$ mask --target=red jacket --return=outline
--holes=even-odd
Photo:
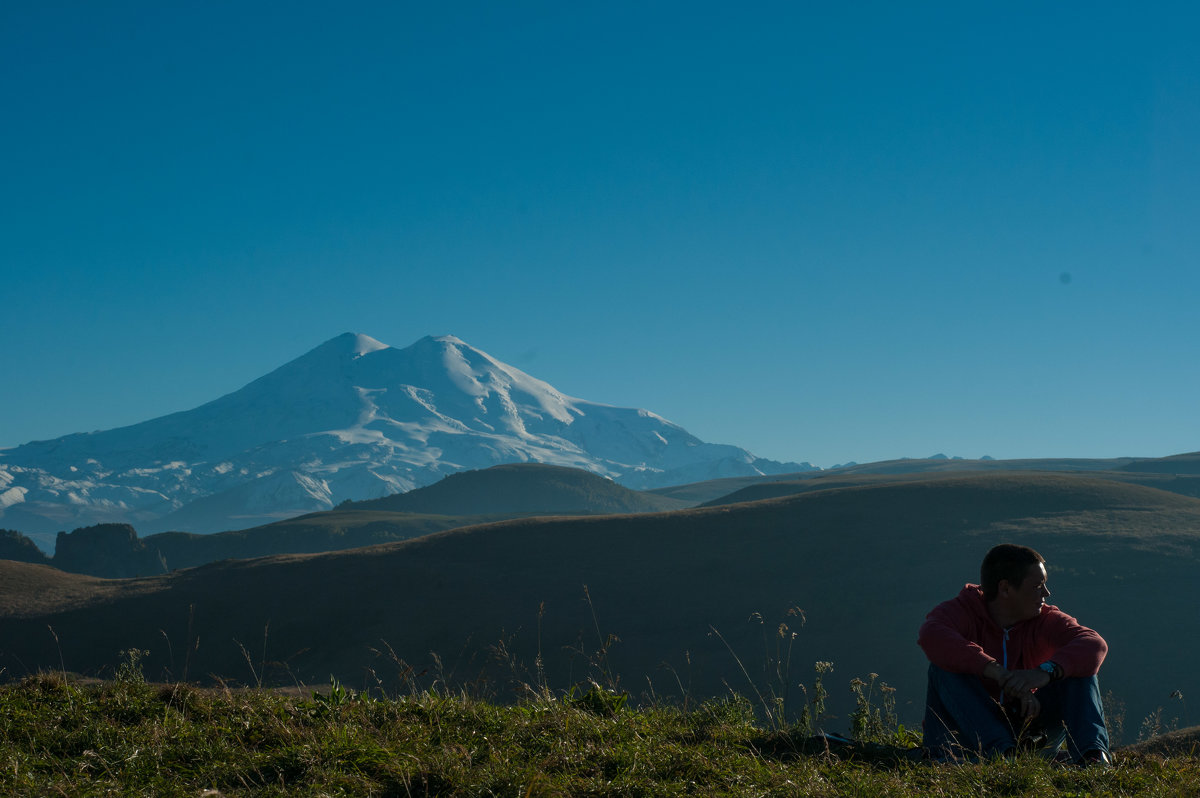
[[[1107,653],[1107,644],[1097,632],[1081,625],[1073,618],[1052,605],[1043,605],[1039,616],[1016,624],[1006,630],[1000,628],[990,617],[979,585],[967,584],[956,598],[940,603],[928,614],[919,631],[918,642],[931,662],[946,671],[980,674],[993,659],[1011,670],[1035,668],[1049,659],[1057,663],[1067,678],[1096,675]]]

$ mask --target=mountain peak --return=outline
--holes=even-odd
[[[462,350],[479,351],[461,339],[453,335],[448,334],[444,335],[431,335],[421,338],[409,347],[414,353],[427,352],[445,353],[451,350]]]
[[[451,334],[444,334],[446,335],[432,336],[428,336],[427,339],[435,342],[448,344],[469,346],[466,342]]]
[[[346,332],[331,339],[316,349],[331,349],[341,353],[351,355],[357,358],[375,351],[391,347],[365,334],[350,332]]]
[[[353,350],[357,356],[361,356],[365,354],[383,349],[389,348],[387,345],[367,335],[358,333],[347,333],[346,335],[353,336]]]

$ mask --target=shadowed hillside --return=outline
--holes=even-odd
[[[628,489],[608,479],[580,469],[531,463],[497,465],[486,469],[455,473],[430,486],[378,499],[342,505],[346,509],[453,515],[502,515],[569,514],[578,515],[652,512],[680,509],[687,506],[687,502]]]
[[[686,506],[684,502],[630,490],[602,477],[578,469],[534,464],[517,464],[455,474],[430,487],[367,502],[342,504],[335,510],[310,514],[249,529],[203,535],[171,531],[140,538],[129,524],[100,524],[57,535],[54,559],[48,559],[22,534],[0,530],[0,558],[46,563],[63,570],[111,578],[148,576],[230,558],[251,558],[277,554],[326,552],[399,541],[453,528],[533,515],[584,515],[666,511]]]
[[[46,564],[48,560],[44,553],[36,546],[32,540],[15,530],[0,529],[0,560],[12,560],[22,562]]]
[[[901,714],[911,723],[923,696],[925,663],[914,641],[926,610],[977,578],[978,563],[986,549],[1003,539],[1033,545],[1049,559],[1051,600],[1104,634],[1113,649],[1103,673],[1105,685],[1126,701],[1132,726],[1175,690],[1196,692],[1199,619],[1191,603],[1178,601],[1178,586],[1193,582],[1200,531],[1200,501],[1144,487],[1072,475],[1000,473],[818,491],[766,501],[651,515],[529,519],[454,530],[396,544],[321,555],[297,555],[215,564],[142,581],[64,581],[50,569],[6,562],[0,604],[1,666],[14,676],[36,668],[60,668],[60,652],[46,626],[55,628],[67,668],[91,674],[114,664],[123,648],[147,648],[149,675],[210,676],[255,681],[265,668],[269,681],[323,683],[331,673],[358,687],[397,675],[384,643],[419,668],[432,665],[428,652],[438,652],[451,682],[464,683],[484,674],[501,690],[511,675],[493,661],[486,647],[507,637],[507,650],[532,671],[540,637],[548,677],[561,687],[583,676],[586,663],[566,647],[596,651],[601,633],[619,635],[609,660],[632,692],[677,693],[682,683],[696,696],[750,690],[729,652],[709,631],[718,628],[758,680],[781,620],[796,633],[791,679],[810,683],[813,660],[833,661],[834,704],[845,709],[846,680],[872,672],[899,689]],[[794,605],[806,611],[807,626],[783,614]],[[80,590],[96,592],[93,606],[78,606]],[[583,598],[584,584],[592,597],[597,620]]]
[[[882,486],[888,484],[962,478],[963,474],[954,472],[860,473],[833,472],[829,475],[785,481],[760,482],[742,487],[729,494],[704,503],[699,506],[718,506],[786,496],[818,490],[866,486]],[[1100,471],[1087,473],[1086,478],[1101,479],[1154,488],[1194,498],[1200,498],[1200,474],[1195,475],[1160,472],[1133,473]]]
[[[778,482],[792,483],[840,472],[834,471],[813,471],[774,475],[759,475],[739,477],[729,477],[649,490],[646,493],[685,502],[690,506],[698,506],[704,503],[730,494],[748,486]]]
[[[848,480],[842,484],[868,484],[885,480],[889,476],[902,478],[909,475],[931,476],[941,474],[961,476],[972,473],[986,473],[1016,471],[1088,473],[1118,469],[1136,462],[1137,458],[1095,459],[1061,458],[1055,459],[993,460],[970,460],[939,457],[935,458],[909,458],[843,466],[821,471],[808,471],[785,474],[734,477],[654,489],[649,493],[688,501],[694,506],[711,503],[751,486],[779,483],[790,484],[804,484],[811,480]]]
[[[235,558],[244,559],[284,553],[318,553],[401,541],[469,524],[499,520],[503,515],[453,517],[400,512],[354,511],[338,509],[306,515],[250,529],[207,535],[173,532],[162,533],[144,538],[145,543],[161,551],[170,569],[188,568],[223,559]]]
[[[65,571],[109,578],[125,578],[150,576],[221,560],[251,558],[284,553],[318,553],[404,540],[464,525],[501,520],[506,515],[453,517],[393,512],[350,512],[340,510],[312,514],[255,528],[205,535],[177,532],[170,532],[139,538],[133,527],[126,524],[100,524],[57,535],[54,557],[47,559],[26,538],[15,533],[12,545],[20,554],[31,548],[41,557],[40,561]]]
[[[713,505],[781,496],[809,490],[884,483],[894,479],[899,480],[1005,472],[1068,473],[1112,479],[1153,487],[1200,498],[1200,453],[1158,458],[1123,458],[1101,459],[1055,458],[999,460],[990,459],[972,460],[942,458],[908,458],[839,467],[822,471],[808,471],[791,474],[764,475],[735,477],[655,489],[648,493],[686,501],[692,506]]]
[[[1149,460],[1139,460],[1124,466],[1122,470],[1133,472],[1149,472],[1167,474],[1200,474],[1200,452],[1194,452]]]

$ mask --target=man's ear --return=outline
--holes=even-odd
[[[997,597],[1007,596],[1012,587],[1011,583],[1006,579],[1000,579],[997,584]]]

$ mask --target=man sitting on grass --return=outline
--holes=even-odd
[[[1020,740],[1056,752],[1065,737],[1068,755],[1076,763],[1109,765],[1111,758],[1097,675],[1108,648],[1102,637],[1054,606],[1045,603],[1047,574],[1042,556],[1027,546],[1001,544],[991,549],[982,561],[980,585],[967,584],[957,597],[934,607],[920,628],[918,642],[930,661],[924,725],[924,746],[930,757],[945,762],[973,753],[982,756],[1010,755]]]

